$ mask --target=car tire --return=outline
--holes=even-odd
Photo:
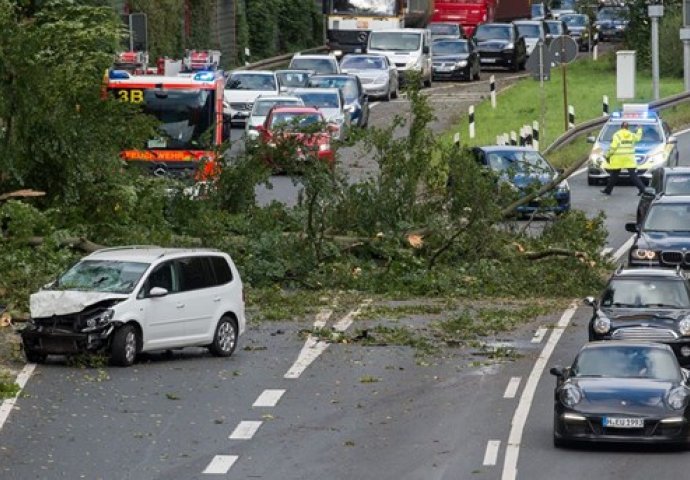
[[[213,341],[208,347],[210,351],[214,356],[223,357],[228,357],[232,355],[236,348],[238,336],[238,327],[237,322],[232,316],[224,315],[218,322],[214,335]]]
[[[396,87],[391,96],[392,96],[393,99],[397,99],[399,96],[399,82],[396,86]]]
[[[112,340],[110,352],[110,360],[113,365],[125,367],[131,366],[135,361],[139,348],[140,341],[139,337],[139,333],[136,327],[130,324],[126,324],[115,330]]]
[[[424,87],[427,88],[431,88],[433,84],[433,81],[431,75],[430,75],[428,79],[424,80]]]
[[[45,363],[47,356],[46,354],[43,354],[31,349],[25,348],[24,347],[24,351],[27,362],[32,363],[41,364]]]
[[[598,183],[598,179],[593,178],[589,176],[588,175],[587,180],[588,186],[596,186]]]
[[[384,99],[386,102],[390,102],[393,95],[391,88],[389,86],[389,88],[386,95],[385,94]]]
[[[478,81],[482,80],[481,79],[481,68],[478,64],[474,75],[473,80]]]

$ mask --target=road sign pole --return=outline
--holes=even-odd
[[[659,50],[659,20],[663,15],[663,5],[648,5],[648,14],[651,19],[651,43],[652,65],[652,76],[653,98],[658,101],[659,97]]]
[[[543,42],[538,45],[539,49],[539,57],[540,79],[540,101],[541,105],[540,118],[540,123],[543,133],[545,129],[545,116],[546,104],[545,100],[544,77],[544,50],[545,46]]]
[[[567,81],[567,62],[563,62],[562,65],[563,96],[564,114],[564,131],[568,131],[568,104]],[[561,49],[561,58],[565,58],[565,44],[562,44]]]

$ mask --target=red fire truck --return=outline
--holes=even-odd
[[[510,21],[521,18],[529,18],[531,10],[531,0],[434,0],[434,11],[431,21],[437,22],[460,23],[467,35],[471,36],[476,26],[482,23]]]
[[[215,148],[224,141],[223,114],[223,96],[225,79],[222,71],[217,69],[201,70],[212,65],[192,62],[189,54],[185,62],[185,72],[177,75],[137,75],[124,70],[110,69],[106,81],[107,89],[116,99],[140,105],[144,113],[152,115],[160,121],[159,134],[156,138],[149,139],[145,145],[121,152],[121,157],[127,162],[146,166],[153,173],[159,175],[184,176],[191,173],[198,178],[207,176],[215,171]],[[204,172],[197,173],[200,163],[206,164]]]

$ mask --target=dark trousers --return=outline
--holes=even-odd
[[[605,188],[605,192],[610,194],[618,181],[621,169],[606,169],[609,176],[607,180],[607,184]],[[629,168],[628,170],[630,178],[632,182],[638,189],[640,193],[644,193],[645,186],[644,184],[637,174],[637,170],[633,168]]]

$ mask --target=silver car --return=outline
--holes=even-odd
[[[350,129],[351,121],[350,113],[345,110],[345,102],[343,94],[341,90],[337,88],[305,88],[303,89],[294,89],[291,93],[295,96],[301,98],[306,106],[318,108],[323,114],[327,122],[333,124],[333,130],[332,137],[338,140],[346,140]]]
[[[304,102],[298,97],[290,95],[270,95],[266,96],[262,95],[257,98],[253,105],[252,110],[246,123],[245,134],[248,139],[255,140],[259,137],[259,133],[256,127],[264,124],[269,111],[272,107],[277,105],[286,106],[304,106]]]
[[[520,20],[513,22],[517,28],[520,36],[524,37],[527,51],[527,56],[531,55],[539,41],[546,43],[546,39],[547,29],[544,20]]]
[[[340,66],[343,73],[351,74],[359,77],[361,83],[365,93],[371,98],[376,97],[383,98],[387,100],[398,97],[399,91],[399,83],[398,72],[395,65],[391,64],[387,56],[379,55],[356,54],[349,54],[342,59]]]

